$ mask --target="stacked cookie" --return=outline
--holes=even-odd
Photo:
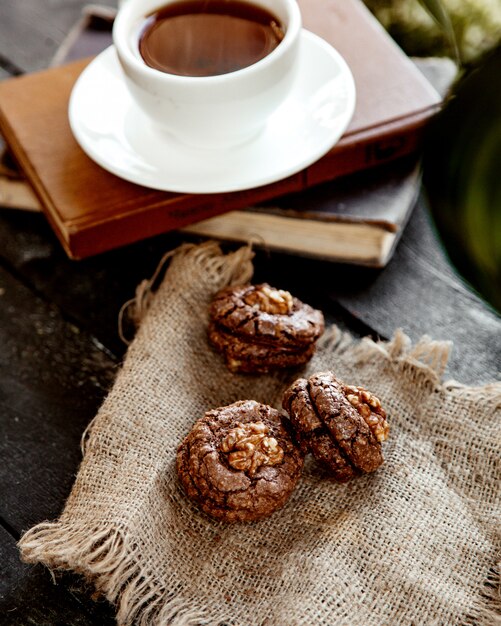
[[[224,357],[226,365],[232,372],[255,373],[267,373],[276,369],[298,367],[308,362],[314,353],[316,341],[324,331],[324,319],[322,313],[292,296],[289,292],[273,288],[266,284],[233,287],[223,290],[216,295],[210,307],[210,318],[208,336],[211,343]]]
[[[283,398],[283,407],[288,413],[303,452],[311,452],[315,458],[337,482],[345,482],[361,474],[373,472],[383,463],[383,457],[381,443],[387,439],[389,430],[385,412],[378,398],[363,388],[346,385],[335,377],[332,372],[315,373],[309,379],[299,378],[285,392]]]

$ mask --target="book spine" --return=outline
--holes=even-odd
[[[145,204],[142,211],[133,210],[120,216],[120,228],[117,228],[116,215],[108,215],[97,223],[95,221],[75,220],[64,229],[59,229],[53,224],[69,255],[74,259],[80,259],[156,235],[179,229],[190,224],[211,218],[234,209],[246,208],[252,202],[258,202],[300,191],[304,188],[304,171],[269,185],[244,191],[221,194],[206,194],[202,195],[186,194],[170,196],[153,204]],[[45,204],[44,210],[50,215]]]

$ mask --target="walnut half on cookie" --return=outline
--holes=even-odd
[[[215,295],[210,307],[210,319],[208,331],[209,342],[224,356],[227,367],[234,372],[257,373],[266,373],[276,369],[297,367],[306,364],[314,353],[316,341],[324,331],[324,319],[322,313],[292,296],[289,292],[276,289],[264,283],[259,285],[249,285],[226,288]]]
[[[381,443],[387,439],[389,430],[385,412],[378,398],[363,388],[346,385],[335,377],[332,372],[321,372],[313,375],[307,380],[303,378],[297,379],[285,392],[283,398],[283,407],[289,414],[290,419],[304,452],[310,451],[320,464],[324,466],[336,481],[345,482],[364,473],[374,472],[383,462],[383,457]]]
[[[286,503],[300,476],[303,464],[303,454],[289,434],[287,420],[271,407],[249,399],[209,411],[195,423],[191,431],[178,448],[177,457],[177,471],[179,479],[187,495],[208,515],[227,522],[245,522],[257,520],[268,516]]]

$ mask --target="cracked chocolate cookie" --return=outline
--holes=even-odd
[[[301,378],[295,381],[285,392],[283,398],[283,407],[288,412],[303,451],[312,453],[319,463],[327,469],[334,479],[340,482],[345,482],[359,475],[375,471],[383,462],[381,443],[387,439],[389,430],[385,412],[378,398],[361,387],[346,385],[330,372],[323,372],[312,375],[308,380]]]
[[[286,291],[276,289],[266,284],[229,287],[217,293],[211,304],[208,334],[209,340],[216,350],[224,356],[227,367],[234,372],[257,373],[266,373],[275,369],[297,367],[309,362],[314,352],[316,342],[324,330],[324,320],[322,312],[302,302]]]
[[[198,503],[201,509],[210,516],[229,522],[245,522],[257,520],[268,516],[286,503],[300,476],[303,464],[303,454],[289,434],[287,421],[272,407],[251,400],[237,402],[231,405],[209,411],[195,423],[191,431],[178,448],[177,457],[177,470],[180,481],[187,495]]]

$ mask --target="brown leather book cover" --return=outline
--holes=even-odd
[[[0,83],[0,131],[38,196],[45,212],[70,257],[82,258],[228,211],[259,203],[268,199],[303,190],[313,185],[411,153],[418,148],[424,124],[440,105],[440,96],[386,33],[360,0],[302,0],[300,4],[305,28],[317,33],[332,44],[346,59],[354,75],[357,91],[357,105],[353,119],[340,141],[328,154],[302,172],[275,183],[254,189],[223,194],[192,195],[155,191],[124,181],[102,169],[85,155],[72,136],[67,117],[68,100],[75,81],[89,60],[83,60]]]

